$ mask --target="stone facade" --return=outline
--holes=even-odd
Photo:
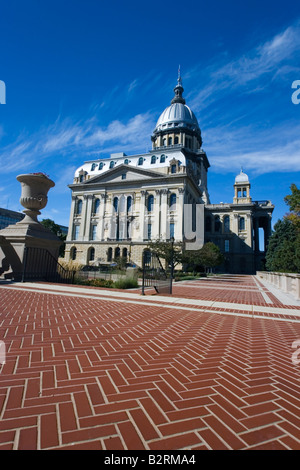
[[[202,148],[201,132],[195,115],[185,103],[181,79],[179,76],[177,85],[174,89],[175,95],[169,107],[165,109],[158,121],[152,136],[152,149],[149,153],[128,156],[123,153],[113,154],[109,157],[86,162],[76,170],[73,183],[69,185],[72,195],[69,229],[66,245],[65,258],[85,265],[109,263],[120,256],[131,262],[141,266],[143,251],[151,240],[169,240],[173,236],[175,241],[188,243],[196,233],[197,249],[205,242],[211,241],[218,245],[225,256],[225,264],[219,268],[223,271],[238,273],[250,273],[262,268],[266,245],[271,232],[271,218],[274,207],[269,201],[252,201],[248,176],[243,171],[235,178],[233,203],[211,204],[207,184],[207,173],[210,165],[206,154]],[[264,247],[259,242],[259,228],[264,229]],[[189,249],[193,249],[193,243],[189,242]]]

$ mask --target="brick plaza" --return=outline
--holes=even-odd
[[[101,449],[105,450],[244,449],[300,449],[300,365],[292,361],[292,343],[300,338],[300,302],[290,302],[280,299],[254,276],[222,276],[215,278],[175,283],[172,296],[154,294],[151,289],[142,297],[139,290],[122,291],[38,283],[0,283],[0,338],[6,346],[6,363],[0,366],[0,449]]]

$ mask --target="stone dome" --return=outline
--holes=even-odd
[[[183,137],[182,142],[185,146],[188,145],[190,149],[196,150],[200,148],[202,144],[201,131],[196,117],[192,110],[187,106],[182,94],[184,90],[182,84],[180,73],[179,74],[177,84],[174,89],[175,94],[170,104],[161,114],[157,122],[151,138],[155,143],[159,135],[161,139],[165,135],[167,135],[169,141],[170,135],[174,137],[174,143],[177,138],[175,136],[181,133]],[[196,141],[192,139],[196,136]]]
[[[178,102],[174,102],[163,111],[158,120],[155,128],[154,133],[172,128],[182,127],[190,129],[191,131],[200,132],[199,124],[195,115],[191,109],[185,104]]]
[[[243,172],[243,170],[241,170],[239,175],[237,175],[235,179],[235,183],[249,183],[249,180],[248,175]]]

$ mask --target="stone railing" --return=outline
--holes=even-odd
[[[258,277],[260,277],[282,291],[293,296],[296,300],[300,300],[300,274],[288,273],[274,272],[260,271],[256,273]]]

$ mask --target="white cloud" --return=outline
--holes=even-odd
[[[125,123],[118,120],[113,121],[106,127],[100,127],[95,117],[83,122],[73,122],[69,119],[63,120],[58,120],[53,124],[29,136],[20,135],[16,142],[10,144],[3,148],[1,152],[1,168],[3,173],[24,171],[36,163],[50,161],[53,157],[58,158],[60,155],[73,161],[80,155],[80,161],[83,159],[88,159],[90,155],[100,155],[101,152],[118,151],[145,151],[148,142],[150,147],[150,142],[149,137],[154,127],[154,122],[152,116],[146,113],[137,115]]]
[[[206,149],[213,170],[226,173],[234,170],[238,171],[241,167],[256,174],[263,174],[275,172],[295,172],[300,171],[300,125],[294,127],[289,123],[284,123],[273,127],[269,129],[260,131],[250,126],[234,129],[224,126],[216,127],[208,129],[206,134],[208,145]]]
[[[196,111],[202,110],[213,102],[219,99],[220,95],[226,93],[230,93],[237,89],[241,89],[245,90],[245,86],[251,86],[250,92],[260,91],[269,83],[264,77],[269,76],[271,80],[285,78],[288,73],[300,71],[299,63],[300,47],[300,33],[299,22],[294,25],[290,26],[280,33],[249,51],[242,56],[224,63],[223,55],[221,61],[207,67],[206,71],[201,71],[203,76],[208,77],[208,84],[201,89],[190,101],[190,106]],[[256,83],[260,80],[259,84]]]

